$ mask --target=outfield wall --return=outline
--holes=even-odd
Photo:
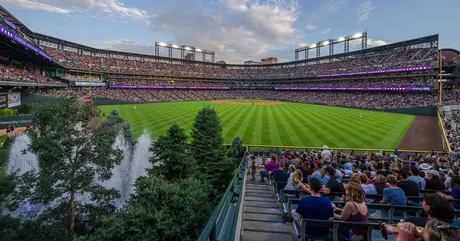
[[[355,109],[362,109],[374,111],[387,112],[415,115],[437,116],[438,110],[436,106],[420,107],[413,108],[393,109],[375,109],[363,108],[344,106],[335,106],[338,107],[348,108]],[[26,104],[43,103],[45,102],[50,103],[54,103],[58,100],[53,97],[44,96],[36,94],[23,93],[23,104],[28,103]],[[126,101],[105,99],[99,98],[94,98],[93,101],[94,105],[115,105],[132,104],[155,103],[159,102],[132,102]],[[289,102],[288,100],[284,102]]]

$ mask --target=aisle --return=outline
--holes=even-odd
[[[271,187],[265,178],[265,182],[261,182],[259,173],[260,169],[258,168],[256,176],[256,181],[251,181],[251,175],[246,176],[245,194],[243,216],[243,220],[241,234],[241,241],[260,241],[264,240],[271,241],[284,241],[297,240],[293,226],[291,222],[284,223],[282,216],[282,212],[281,205],[278,204]],[[257,157],[256,162],[261,165],[261,159]]]

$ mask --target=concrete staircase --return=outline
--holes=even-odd
[[[257,168],[256,181],[251,181],[251,176],[247,174],[246,179],[243,215],[243,220],[241,232],[241,241],[272,241],[286,241],[297,240],[293,226],[291,222],[285,223],[283,219],[281,206],[277,201],[273,193],[272,187],[268,183],[266,178],[264,183],[260,181],[260,168]],[[261,164],[262,162],[261,158],[256,159],[256,163]]]

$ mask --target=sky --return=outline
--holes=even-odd
[[[216,61],[241,64],[247,60],[257,61],[266,57],[277,57],[279,62],[291,61],[295,59],[294,49],[326,40],[368,31],[368,48],[434,34],[439,34],[440,40],[438,47],[460,49],[460,11],[460,0],[324,0],[320,1],[304,0],[0,0],[1,4],[32,31],[93,47],[147,54],[154,54],[154,42],[166,42],[171,44],[186,45],[216,52]],[[336,53],[343,52],[343,44],[335,46]],[[360,49],[360,44],[353,43],[350,50]],[[328,49],[322,48],[322,55],[328,55]],[[173,57],[180,57],[179,51],[173,51]],[[165,48],[159,55],[167,55]],[[201,60],[201,56],[196,57]]]

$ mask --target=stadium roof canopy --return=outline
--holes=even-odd
[[[0,14],[8,20],[15,25],[20,28],[21,32],[22,32],[27,35],[30,35],[34,33],[28,28],[20,21],[13,15],[8,11],[1,5],[0,6]]]

